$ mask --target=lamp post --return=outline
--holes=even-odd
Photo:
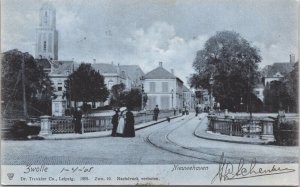
[[[210,109],[212,112],[213,104],[212,100],[213,94],[213,88],[214,80],[212,74],[209,80],[210,88],[211,88],[210,99]]]
[[[240,110],[242,113],[243,109],[243,98],[241,96],[241,98],[240,107],[241,105]]]
[[[142,111],[144,107],[143,104],[144,98],[143,100],[144,92],[144,87],[143,83],[144,77],[143,76],[140,78],[141,82],[141,111]]]
[[[174,108],[173,103],[173,98],[174,90],[172,88],[171,92],[172,104],[172,110]]]
[[[141,110],[143,110],[143,100],[144,90],[144,86],[142,82],[141,89]]]

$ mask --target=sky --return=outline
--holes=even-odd
[[[194,71],[192,65],[197,51],[202,49],[207,39],[219,31],[228,30],[237,32],[254,46],[260,49],[262,60],[260,67],[277,62],[288,62],[290,53],[295,53],[298,60],[297,47],[297,0],[291,0],[157,0],[47,0],[1,0],[1,52],[13,49],[18,49],[24,52],[28,52],[34,56],[35,52],[35,40],[39,17],[38,16],[40,7],[46,2],[50,2],[56,9],[56,25],[59,35],[59,49],[58,56],[59,60],[74,60],[78,62],[92,62],[95,58],[98,63],[131,64],[137,64],[146,73],[157,67],[159,62],[163,61],[163,67],[168,70],[173,69],[178,77],[185,82]]]

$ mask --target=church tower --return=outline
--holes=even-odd
[[[57,60],[58,58],[58,33],[56,29],[56,12],[54,8],[51,4],[47,3],[45,3],[41,8],[39,14],[39,25],[36,31],[36,47],[35,56],[37,59],[42,58]]]

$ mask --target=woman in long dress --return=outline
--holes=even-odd
[[[134,124],[135,123],[133,114],[129,109],[126,114],[125,126],[124,131],[124,137],[135,137],[135,133]]]

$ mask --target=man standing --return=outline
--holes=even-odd
[[[154,110],[154,120],[157,121],[158,119],[158,115],[160,111],[158,107],[158,106],[157,104]]]
[[[198,104],[195,109],[196,115],[197,116],[198,116],[199,110]]]
[[[82,113],[79,107],[74,111],[73,118],[74,116],[75,126],[75,133],[79,133],[82,134],[81,130],[82,128],[81,120],[82,118]]]
[[[115,112],[114,116],[113,114],[112,121],[111,122],[113,126],[112,131],[112,132],[111,136],[115,137],[116,135],[116,131],[118,126],[119,120],[119,109],[116,109]]]

